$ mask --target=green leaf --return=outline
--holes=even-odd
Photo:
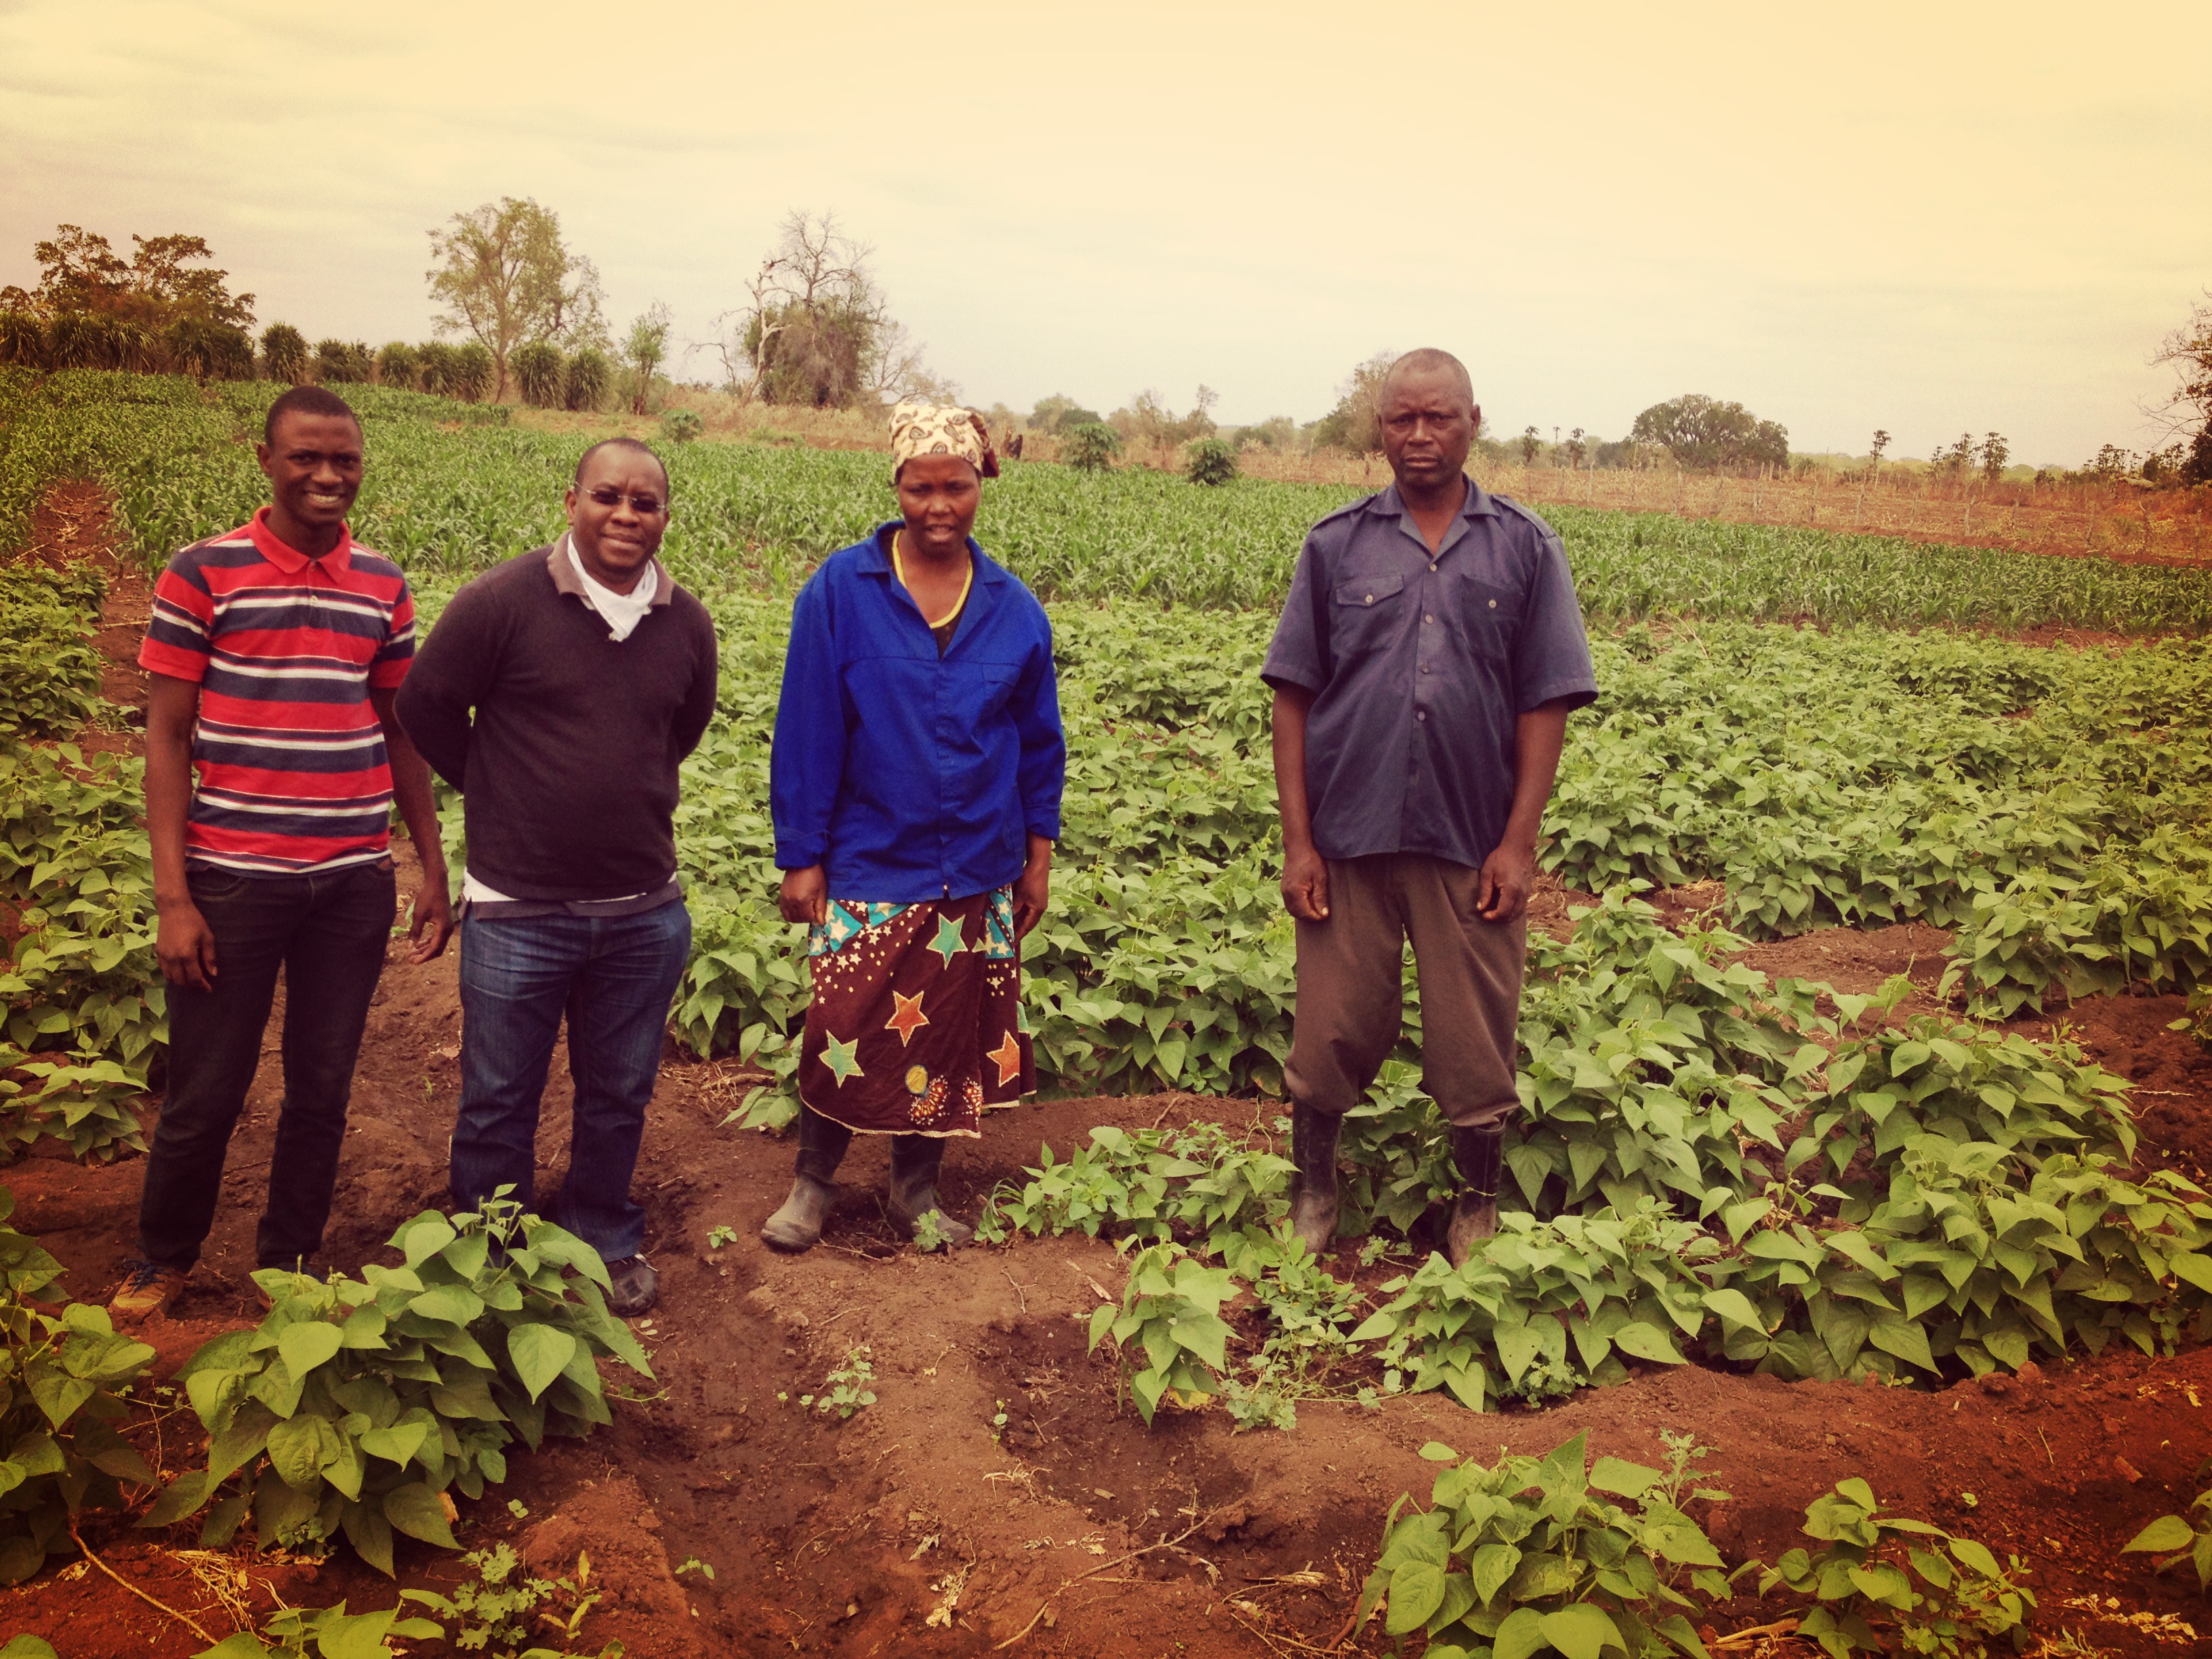
[[[1756,1307],[1743,1292],[1731,1288],[1724,1288],[1706,1292],[1703,1297],[1704,1305],[1729,1325],[1765,1334],[1765,1325]]]
[[[2123,1553],[2152,1552],[2172,1553],[2189,1548],[2195,1535],[2191,1525],[2182,1516],[2168,1515],[2152,1522],[2123,1547]]]
[[[1675,1348],[1668,1334],[1655,1325],[1641,1321],[1626,1324],[1613,1334],[1613,1342],[1626,1352],[1646,1360],[1673,1364],[1686,1363]]]
[[[1541,1616],[1541,1635],[1569,1659],[1600,1659],[1606,1644],[1619,1644],[1619,1638],[1612,1620],[1599,1608],[1587,1602],[1578,1602]]]
[[[1494,1598],[1499,1589],[1511,1579],[1521,1561],[1522,1553],[1517,1546],[1507,1542],[1493,1541],[1481,1545],[1469,1559],[1469,1571],[1479,1601],[1486,1605]]]
[[[278,1339],[277,1351],[294,1377],[302,1378],[339,1351],[343,1337],[339,1327],[323,1321],[295,1322],[284,1328]]]
[[[270,1465],[286,1485],[298,1492],[309,1492],[319,1486],[324,1463],[340,1452],[337,1431],[326,1419],[309,1411],[274,1425],[269,1431],[267,1449]]]
[[[1541,1613],[1534,1609],[1522,1607],[1507,1616],[1493,1638],[1492,1659],[1528,1659],[1548,1645]]]
[[[418,1482],[400,1486],[385,1495],[382,1504],[383,1515],[394,1529],[407,1535],[451,1550],[458,1547],[452,1535],[440,1495],[424,1483]]]
[[[1598,1458],[1589,1472],[1589,1484],[1592,1488],[1632,1498],[1640,1496],[1662,1479],[1661,1471],[1609,1456]]]
[[[1447,1579],[1446,1569],[1431,1562],[1415,1561],[1397,1567],[1391,1579],[1385,1631],[1393,1635],[1403,1634],[1425,1626],[1443,1601]]]
[[[518,1377],[531,1399],[535,1401],[568,1364],[577,1348],[574,1335],[543,1323],[516,1324],[508,1330],[507,1348]]]
[[[56,1650],[42,1638],[26,1632],[12,1638],[4,1647],[0,1647],[0,1659],[58,1659]]]
[[[417,1268],[459,1237],[452,1225],[442,1218],[430,1214],[406,1227],[394,1242],[402,1248],[406,1267],[410,1269]]]
[[[1500,1327],[1491,1334],[1508,1382],[1516,1382],[1541,1351],[1540,1334],[1529,1326]]]

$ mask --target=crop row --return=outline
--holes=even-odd
[[[2031,628],[2050,623],[2122,632],[2201,632],[2212,624],[2212,576],[2201,568],[2124,565],[1775,527],[1555,506],[1547,514],[1564,536],[1586,611],[1608,619],[1662,616]],[[1135,599],[1188,606],[1267,609],[1280,601],[1307,526],[1363,492],[1351,488],[1243,480],[1220,489],[1194,489],[1173,475],[1136,469],[1089,475],[1057,466],[1016,465],[990,490],[981,532],[987,545],[1048,599]],[[139,553],[153,563],[179,544],[240,523],[264,497],[248,444],[276,388],[254,382],[198,388],[185,380],[76,370],[42,380],[0,370],[0,420],[9,453],[0,466],[0,549],[16,541],[42,481],[76,473],[106,480]],[[507,426],[503,410],[380,388],[349,387],[369,430],[371,465],[356,516],[356,532],[417,573],[466,574],[539,544],[559,528],[559,496],[585,440]],[[852,541],[893,511],[884,456],[767,446],[693,443],[674,450],[671,558],[708,588],[738,580],[781,593],[825,553]]]

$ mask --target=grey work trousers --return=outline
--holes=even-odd
[[[1327,861],[1328,915],[1323,921],[1296,921],[1297,1004],[1292,1048],[1284,1075],[1290,1098],[1314,1110],[1340,1116],[1359,1102],[1401,1033],[1403,944],[1413,945],[1421,1006],[1423,1083],[1453,1126],[1502,1128],[1517,1114],[1517,1024],[1526,954],[1526,915],[1510,922],[1486,921],[1477,911],[1480,872],[1451,860],[1424,854],[1395,854]]]

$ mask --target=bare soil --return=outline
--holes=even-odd
[[[1542,1451],[1586,1431],[1595,1453],[1661,1462],[1661,1430],[1686,1431],[1713,1449],[1705,1476],[1735,1496],[1703,1516],[1729,1560],[1791,1548],[1804,1505],[1840,1477],[1863,1475],[1887,1503],[2025,1558],[2050,1631],[2066,1628],[2117,1656],[2212,1651],[2212,1614],[2185,1575],[2160,1577],[2119,1546],[2206,1486],[2212,1352],[2157,1361],[2129,1351],[1936,1391],[1772,1382],[1716,1363],[1657,1369],[1546,1409],[1474,1415],[1437,1396],[1301,1405],[1296,1431],[1237,1433],[1223,1411],[1164,1412],[1149,1431],[1119,1402],[1114,1363],[1086,1352],[1083,1322],[1122,1285],[1122,1258],[1081,1236],[920,1256],[884,1221],[885,1149],[856,1146],[823,1246],[796,1259],[767,1252],[755,1233],[790,1181],[789,1146],[722,1124],[744,1085],[729,1061],[697,1062],[671,1045],[637,1175],[663,1300],[636,1325],[659,1377],[595,1437],[515,1457],[510,1480],[460,1509],[468,1547],[508,1540],[542,1571],[573,1575],[582,1552],[607,1599],[586,1620],[582,1651],[617,1639],[651,1659],[750,1654],[1170,1656],[1383,1651],[1379,1626],[1346,1632],[1392,1500],[1426,1494],[1436,1469],[1418,1454],[1431,1440],[1473,1455]],[[441,1201],[458,1080],[457,953],[417,968],[395,939],[364,1043],[327,1254],[331,1266],[355,1271],[415,1212]],[[394,1587],[343,1552],[325,1563],[197,1550],[191,1524],[153,1534],[102,1516],[85,1534],[107,1569],[219,1638],[274,1604],[389,1606]],[[2177,1001],[2148,997],[2077,1006],[2068,1018],[2080,1041],[2141,1088],[2145,1140],[2191,1170],[2212,1163],[2212,1057],[2165,1028]],[[281,1084],[264,1065],[233,1146],[214,1237],[174,1316],[144,1328],[166,1374],[209,1337],[253,1320],[252,1233],[264,1186]],[[1272,1105],[1183,1096],[1048,1100],[997,1113],[947,1158],[946,1200],[962,1215],[1052,1146],[1063,1154],[1097,1125],[1175,1123],[1209,1115],[1269,1133]],[[1,1173],[22,1227],[67,1265],[72,1295],[104,1300],[132,1245],[143,1160],[90,1167],[36,1155]],[[184,1659],[204,1642],[82,1560],[0,1595],[0,1634],[40,1632],[64,1655]],[[1900,971],[1932,988],[1943,939],[1935,929],[1820,932],[1752,951],[1754,964],[1866,992]],[[845,1423],[799,1404],[854,1347],[869,1350],[877,1400]],[[568,1080],[556,1068],[539,1139],[541,1196],[557,1185],[565,1153]],[[188,1409],[137,1431],[158,1468],[183,1469],[199,1451]],[[402,1541],[401,1582],[449,1589],[464,1575],[457,1557]],[[1576,896],[1549,886],[1537,902],[1540,924],[1566,926]],[[2202,1635],[2163,1644],[2128,1617],[2183,1619]],[[1664,896],[1668,914],[1692,920],[1717,900],[1704,890]],[[1775,1616],[1742,1606],[1714,1621],[1723,1631]],[[143,599],[120,586],[109,608],[143,617]],[[1365,1279],[1349,1246],[1334,1265]]]

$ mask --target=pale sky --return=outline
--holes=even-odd
[[[66,220],[108,234],[200,233],[268,321],[375,343],[428,337],[428,229],[503,194],[537,198],[604,273],[615,328],[656,299],[672,307],[678,340],[705,340],[793,206],[831,210],[870,242],[895,311],[972,402],[1027,405],[1057,391],[1108,410],[1149,386],[1180,409],[1204,381],[1225,422],[1325,413],[1352,364],[1379,349],[1440,344],[1467,360],[1492,425],[1622,434],[1640,408],[1688,391],[1738,400],[1789,427],[1795,448],[1862,450],[1878,425],[1910,456],[1966,430],[2005,432],[2017,460],[2077,464],[2106,441],[2141,449],[2155,435],[2140,411],[2171,383],[2145,360],[2212,279],[2212,62],[2201,0],[2080,4],[951,4],[380,3],[310,9],[272,1],[0,0],[0,282],[33,282],[32,243]]]

